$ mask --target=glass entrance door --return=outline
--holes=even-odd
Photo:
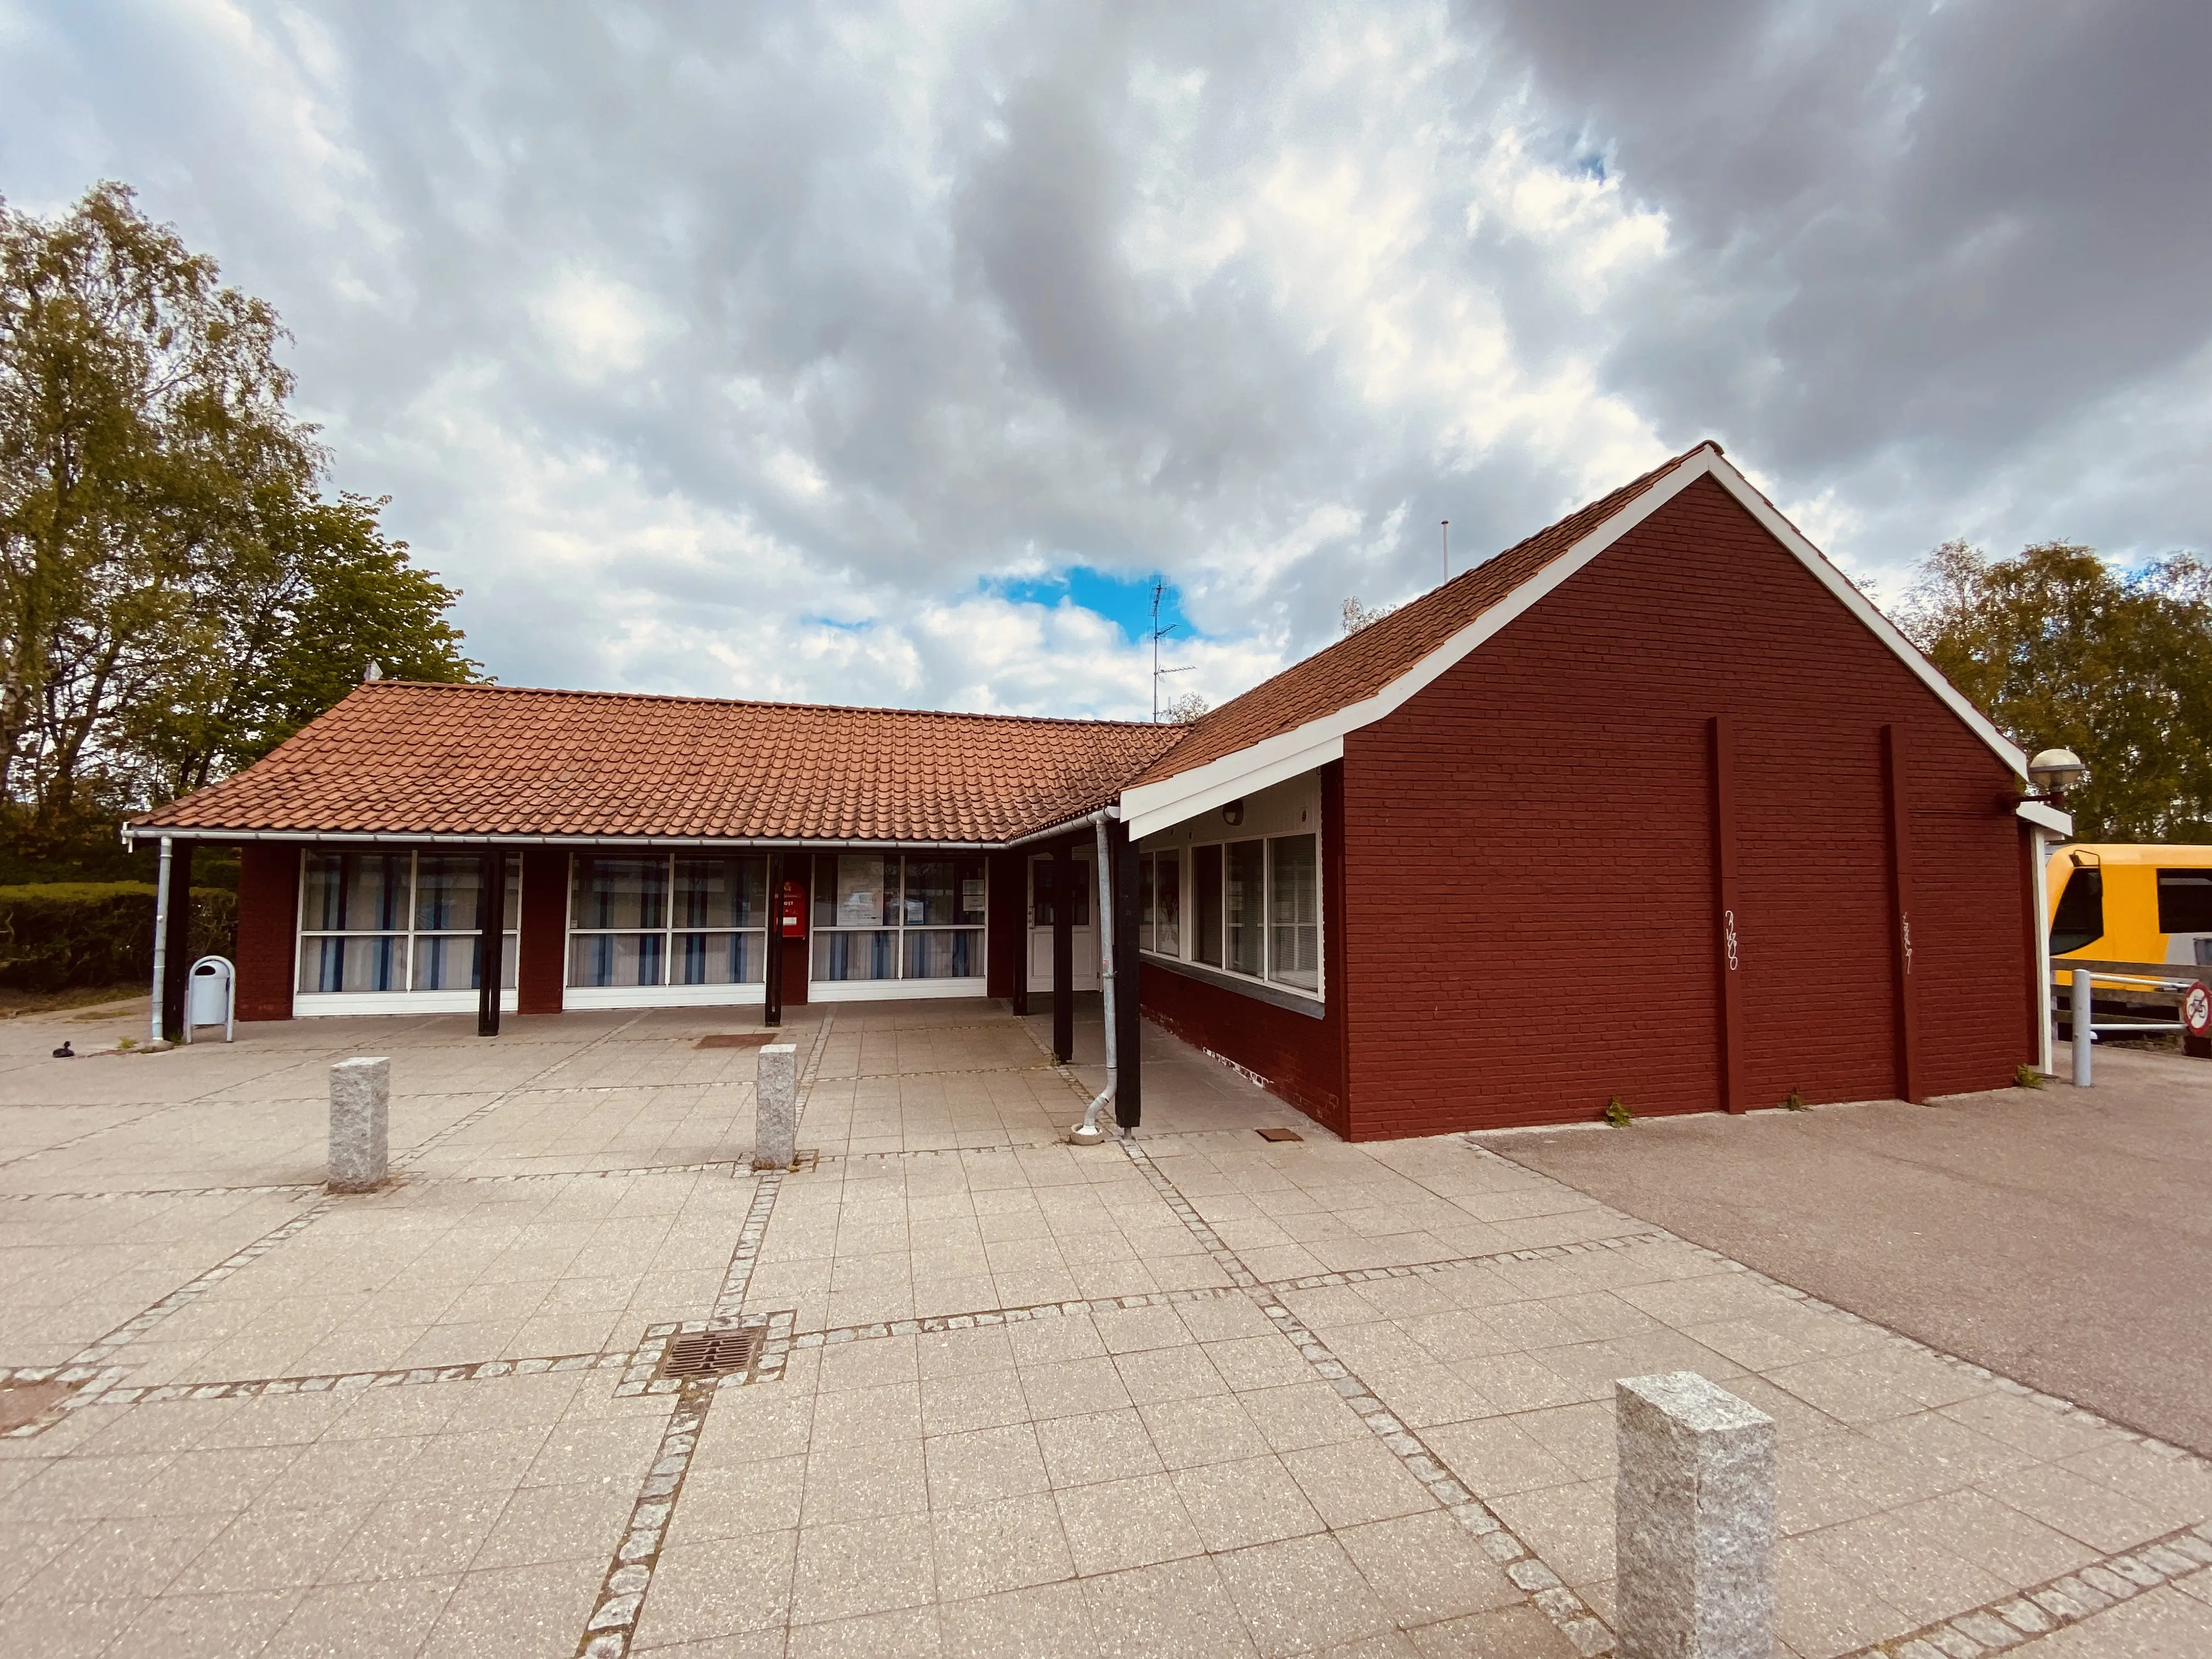
[[[1077,992],[1099,989],[1100,954],[1096,921],[1096,878],[1091,857],[1080,853],[1072,861],[1073,890],[1069,896],[1073,953],[1073,986]],[[1052,934],[1055,895],[1053,889],[1054,863],[1049,856],[1030,860],[1028,957],[1029,987],[1032,994],[1049,995],[1052,987]]]

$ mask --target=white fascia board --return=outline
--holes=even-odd
[[[2022,801],[2016,808],[2016,816],[2026,823],[2051,832],[2063,839],[2070,839],[2073,835],[2073,821],[2069,814],[2041,802]]]
[[[1132,840],[1139,840],[1230,802],[1314,769],[1343,757],[1341,736],[1298,747],[1285,747],[1279,738],[1155,785],[1124,793],[1121,811]],[[1197,784],[1168,798],[1147,797],[1150,792],[1194,782]],[[1313,732],[1311,725],[1284,736],[1296,737]]]
[[[1345,735],[1388,716],[1556,589],[1701,477],[1711,476],[2020,777],[2027,777],[2027,755],[1982,715],[1861,592],[1710,444],[1683,461],[1673,471],[1371,697],[1190,771],[1123,792],[1121,811],[1135,836],[1152,833],[1231,799],[1292,774],[1279,768],[1278,757],[1334,750],[1322,758],[1340,758]]]

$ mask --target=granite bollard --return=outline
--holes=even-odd
[[[1773,1635],[1777,1500],[1777,1430],[1773,1419],[1692,1371],[1617,1380],[1617,1659],[1771,1659]]]
[[[797,1113],[796,1045],[787,1043],[764,1046],[758,1052],[757,1092],[757,1113],[754,1167],[760,1170],[788,1168],[794,1160]]]
[[[329,1189],[337,1192],[366,1192],[382,1185],[388,1175],[388,1116],[390,1062],[387,1057],[362,1057],[343,1060],[331,1067],[330,1099]]]

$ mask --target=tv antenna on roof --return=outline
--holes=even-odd
[[[1448,582],[1450,578],[1449,550],[1449,519],[1441,521],[1442,531],[1443,568],[1443,580]]]
[[[1164,675],[1192,671],[1192,665],[1162,667],[1159,659],[1160,641],[1177,631],[1182,624],[1171,623],[1164,628],[1160,623],[1160,610],[1164,591],[1164,579],[1156,579],[1152,601],[1152,626],[1148,634],[1152,653],[1152,721],[1158,723],[1160,717],[1160,678]]]

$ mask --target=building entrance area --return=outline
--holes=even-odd
[[[1078,992],[1099,989],[1101,959],[1096,918],[1096,870],[1087,850],[1071,860],[1072,890],[1068,896],[1073,962],[1073,988]],[[1049,997],[1053,981],[1053,931],[1057,896],[1054,890],[1054,862],[1048,855],[1029,860],[1028,983],[1035,992]]]

